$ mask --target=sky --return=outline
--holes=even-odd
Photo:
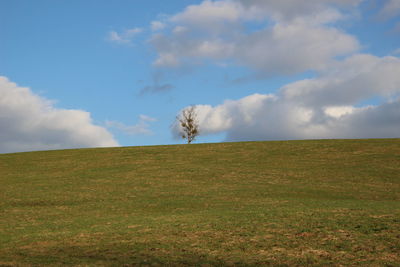
[[[166,1],[146,0],[0,0],[0,153],[72,148],[181,144],[186,141],[179,137],[179,126],[173,122],[181,110],[195,104],[200,131],[196,143],[212,142],[344,138],[400,138],[400,0],[170,0]]]

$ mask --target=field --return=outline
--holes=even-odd
[[[85,149],[7,154],[0,154],[0,266],[133,266],[138,265],[161,266],[165,265],[180,266],[244,266],[255,265],[288,266],[400,266],[400,139],[377,139],[373,140],[334,140],[255,142]]]

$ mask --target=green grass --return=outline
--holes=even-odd
[[[382,139],[378,140],[331,140],[233,143],[90,149],[4,154],[0,155],[0,266],[77,265],[81,266],[190,265],[248,266],[253,265],[292,266],[346,266],[350,265],[371,266],[400,266],[400,139]]]

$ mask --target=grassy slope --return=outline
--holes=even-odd
[[[71,150],[8,154],[0,155],[0,265],[78,264],[83,265],[164,264],[182,265],[205,264],[241,265],[266,264],[286,266],[301,265],[400,265],[400,139],[377,140],[339,140],[230,143],[168,146]]]

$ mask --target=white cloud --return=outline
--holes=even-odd
[[[277,96],[270,95],[254,94],[239,100],[233,101],[234,100],[227,101],[220,105],[215,107],[204,105],[195,106],[198,114],[200,135],[225,132],[229,141],[249,140],[280,139],[290,139],[292,135],[299,137],[304,135],[302,128],[311,118],[310,110],[299,106],[295,106],[280,100]],[[176,127],[173,134],[176,136]]]
[[[337,136],[348,138],[400,138],[400,98],[395,101],[390,101],[378,106],[360,108],[348,116],[344,116],[340,119],[330,125],[330,138],[333,138]]]
[[[151,24],[151,30],[154,31],[158,31],[164,29],[166,27],[165,23],[158,21],[152,21]]]
[[[281,22],[292,22],[299,19],[317,23],[326,23],[335,21],[343,17],[337,9],[339,6],[343,11],[343,8],[351,8],[356,6],[363,0],[282,0],[278,1],[274,0],[219,0],[215,1],[205,0],[199,4],[186,7],[183,11],[172,16],[170,21],[177,23],[189,24],[193,27],[197,27],[202,28],[207,27],[211,30],[222,23],[235,23],[239,21],[260,20],[270,19]]]
[[[309,70],[323,70],[328,65],[335,61],[335,57],[342,55],[346,55],[356,51],[359,47],[357,40],[353,37],[333,28],[318,26],[312,26],[305,24],[298,23],[287,25],[277,24],[273,27],[251,34],[240,40],[234,50],[232,55],[237,61],[264,73],[280,73],[289,74],[301,72]]]
[[[357,7],[363,0],[218,0],[214,1],[204,0],[199,4],[190,6],[166,20],[166,30],[153,35],[150,41],[159,55],[154,64],[159,67],[178,67],[213,62],[218,65],[233,64],[250,68],[260,76],[285,75],[314,71],[314,78],[297,81],[284,86],[274,95],[255,94],[238,100],[230,100],[216,106],[204,105],[197,105],[198,116],[201,134],[226,133],[228,140],[247,140],[325,138],[400,137],[400,74],[400,58],[391,56],[381,57],[359,53],[361,46],[356,37],[343,31],[338,25],[345,20],[352,18],[358,13]],[[397,1],[388,0],[382,12],[389,6],[397,10]],[[374,107],[364,105],[373,98],[379,99]],[[176,126],[172,132],[178,133]]]
[[[239,36],[233,40],[213,36],[208,38],[195,39],[190,37],[191,33],[181,33],[172,37],[160,34],[152,37],[151,42],[160,55],[155,62],[155,66],[176,67],[187,62],[194,63],[208,58],[215,61],[224,60],[230,60],[239,65],[244,65],[263,73],[279,73],[290,74],[310,70],[321,70],[334,61],[335,57],[349,54],[358,50],[359,46],[358,41],[353,37],[334,28],[318,27],[298,23],[289,25],[277,24],[271,28]]]
[[[171,21],[179,23],[185,23],[189,24],[193,26],[200,26],[205,25],[210,26],[215,23],[221,21],[227,21],[232,22],[238,20],[241,16],[241,5],[232,1],[214,1],[206,0],[201,3],[197,5],[191,5],[186,7],[184,11],[175,15],[171,19]]]
[[[52,102],[33,93],[29,88],[21,87],[10,81],[5,77],[0,76],[0,123],[1,127],[0,138],[0,153],[39,150],[71,148],[90,147],[107,147],[118,146],[117,142],[107,130],[99,126],[94,125],[89,112],[78,110],[60,109],[53,106]]]
[[[352,113],[357,109],[352,106],[329,106],[323,109],[325,114],[334,118],[339,118],[345,115],[347,115]]]
[[[278,1],[274,0],[238,0],[248,11],[252,11],[254,17],[254,13],[262,14],[271,18],[276,21],[289,22],[300,19],[305,19],[313,21],[317,21],[325,23],[334,21],[343,16],[334,9],[340,7],[341,9],[346,8],[351,8],[356,6],[364,0],[289,0],[282,0]]]
[[[180,35],[178,34],[184,33],[189,30],[188,29],[187,27],[180,26],[176,26],[175,28],[174,26],[173,33],[176,35]]]
[[[149,123],[157,121],[156,119],[149,116],[144,115],[140,115],[139,117],[139,121],[137,124],[133,125],[126,125],[120,122],[114,121],[106,121],[106,125],[107,127],[116,129],[126,134],[131,135],[151,135],[154,133],[149,129],[150,125]]]
[[[173,53],[160,53],[158,58],[153,64],[154,66],[163,67],[175,67],[180,65],[177,55]]]
[[[329,71],[316,78],[298,81],[287,85],[282,88],[282,92],[286,98],[304,105],[321,106],[355,105],[365,100],[378,96],[388,98],[397,96],[400,92],[400,59],[396,57],[379,57],[363,54],[359,54],[350,57],[330,67]]]
[[[136,35],[137,34],[141,33],[144,30],[141,28],[136,27],[136,28],[129,29],[125,31],[124,35],[129,38],[130,37],[132,37]]]
[[[276,140],[330,138],[371,138],[400,137],[400,100],[385,103],[378,106],[373,106],[358,108],[352,106],[344,107],[329,107],[321,114],[317,108],[302,106],[284,99],[271,97],[267,95],[252,95],[251,97],[256,98],[260,104],[254,107],[246,99],[242,99],[214,107],[201,105],[197,106],[198,115],[200,123],[200,134],[226,133],[226,141],[258,140]],[[174,137],[178,134],[177,129],[173,128]],[[240,107],[244,104],[250,104],[244,109]]]
[[[108,39],[109,41],[121,44],[127,44],[131,43],[133,38],[138,34],[144,31],[143,30],[142,28],[136,28],[138,27],[130,29],[124,31],[121,33],[119,33],[115,31],[110,31],[108,34]]]
[[[275,97],[272,95],[268,95],[254,94],[241,99],[237,101],[229,100],[225,101],[222,105],[213,108],[210,106],[198,106],[199,111],[199,119],[204,130],[202,133],[206,134],[216,132],[225,131],[229,129],[239,122],[244,124],[253,123],[254,116],[262,109],[263,105],[266,101],[276,101]],[[205,124],[208,127],[204,127]]]
[[[395,57],[377,57],[363,54],[351,56],[342,62],[335,64],[315,78],[302,80],[283,86],[276,95],[255,94],[235,101],[226,101],[220,105],[214,107],[207,105],[198,105],[197,110],[201,134],[226,133],[228,141],[253,140],[309,139],[320,138],[369,138],[400,137],[400,75],[400,59]],[[380,98],[382,103],[375,106],[358,106],[372,98]],[[177,128],[172,130],[176,136]]]
[[[157,119],[146,115],[141,114],[140,116],[139,114],[139,119],[142,121],[149,122],[153,122],[157,121]]]
[[[150,41],[158,53],[158,57],[154,63],[155,66],[170,67],[176,67],[188,64],[198,64],[205,60],[210,60],[218,64],[222,61],[228,61],[237,65],[244,65],[266,75],[280,73],[289,74],[311,70],[320,70],[324,68],[338,57],[356,52],[360,46],[356,38],[334,27],[327,24],[344,18],[340,10],[328,4],[340,4],[344,5],[344,1],[329,1],[321,4],[317,1],[313,1],[313,12],[307,13],[297,1],[222,1],[204,1],[198,5],[189,6],[184,11],[173,16],[168,22],[174,30],[153,35]],[[247,28],[245,21],[253,22],[263,20],[262,29],[255,31]],[[347,2],[354,5],[357,1]],[[303,1],[298,1],[306,5],[310,5]],[[290,14],[291,20],[287,19]]]
[[[110,31],[108,36],[108,40],[112,42],[121,43],[125,43],[130,41],[126,40],[116,32],[114,31]]]

